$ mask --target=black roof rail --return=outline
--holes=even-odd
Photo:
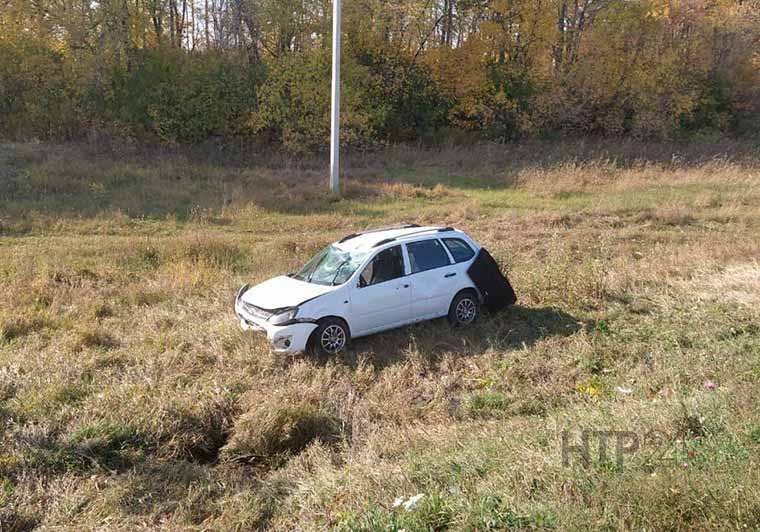
[[[361,236],[361,233],[353,233],[346,236],[337,243],[343,243],[355,238]]]
[[[433,232],[441,233],[454,231],[456,230],[452,228],[449,227],[445,228],[429,228],[423,229],[419,231],[406,234],[401,236],[400,238],[404,238],[415,235],[424,233]],[[381,241],[375,244],[373,248],[379,247],[395,241],[399,238],[390,238]]]
[[[363,235],[368,234],[392,230],[396,230],[416,228],[420,227],[418,224],[413,223],[409,224],[403,224],[373,229],[348,235],[339,241],[339,243],[343,243]]]
[[[374,245],[373,248],[379,247],[389,243],[395,242],[396,240],[396,238],[388,238],[390,239],[386,239],[379,242]]]

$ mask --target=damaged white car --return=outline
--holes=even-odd
[[[413,323],[447,316],[452,325],[465,326],[476,320],[483,305],[494,311],[515,303],[515,293],[491,256],[466,234],[453,228],[425,227],[409,224],[403,226],[374,230],[350,235],[324,249],[307,263],[299,273],[277,277],[255,286],[242,286],[235,300],[235,312],[243,329],[264,332],[276,352],[291,353],[307,351],[317,354],[332,355],[342,351],[351,339]]]

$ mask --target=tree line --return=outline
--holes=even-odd
[[[342,141],[356,148],[369,148],[389,142],[480,138],[498,140],[571,135],[630,136],[646,138],[692,138],[696,136],[758,134],[760,119],[760,0],[344,0]],[[328,145],[331,29],[331,0],[0,0],[0,135],[7,138],[73,139],[94,131],[129,136],[145,142],[194,143],[221,136],[255,140],[296,152],[320,151]]]

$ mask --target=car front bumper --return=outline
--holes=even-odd
[[[273,325],[267,321],[253,316],[244,309],[239,300],[235,302],[235,313],[243,330],[264,333],[273,350],[278,353],[297,353],[305,351],[310,336],[317,327],[317,323],[297,323],[288,325],[280,326]]]

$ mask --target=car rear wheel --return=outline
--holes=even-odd
[[[319,321],[319,325],[315,331],[311,335],[308,345],[308,350],[311,354],[324,357],[334,355],[343,351],[346,347],[350,338],[348,327],[344,321],[337,318],[326,318]]]
[[[467,326],[473,323],[478,317],[480,313],[480,303],[477,294],[471,290],[466,290],[459,293],[452,302],[449,312],[448,319],[452,326],[458,327]]]

